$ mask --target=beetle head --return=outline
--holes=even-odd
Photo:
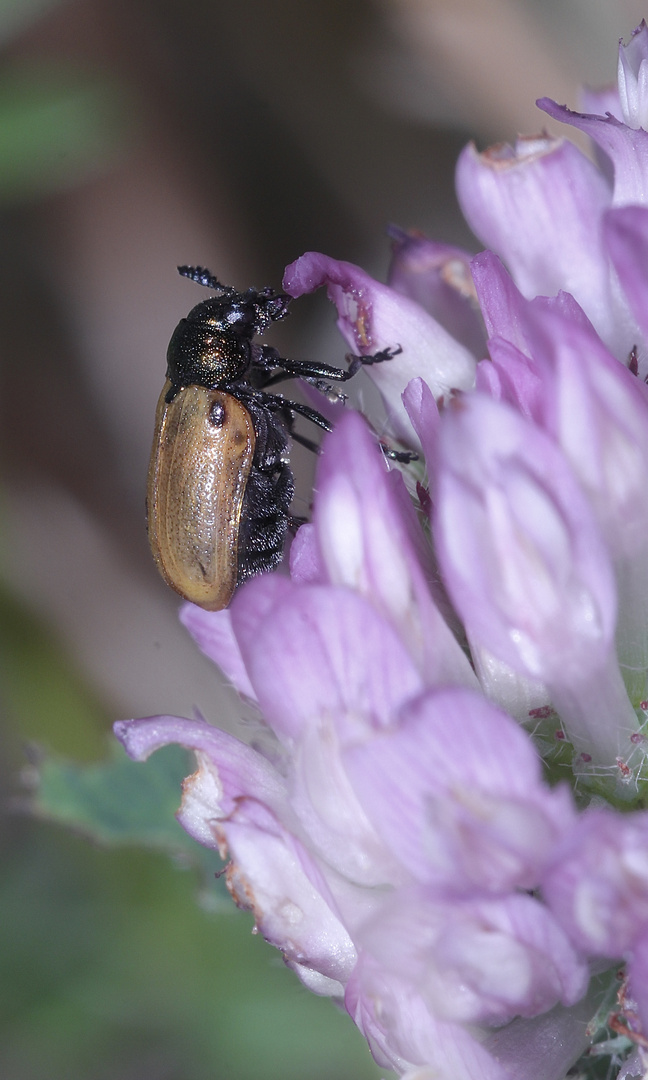
[[[288,314],[288,306],[292,298],[287,293],[278,293],[269,287],[259,290],[251,288],[244,292],[239,292],[230,286],[223,285],[207,269],[200,267],[180,266],[178,270],[180,274],[216,291],[220,294],[205,301],[195,307],[188,315],[188,321],[208,322],[215,330],[230,331],[250,340],[254,335],[263,333],[272,322],[282,319]]]

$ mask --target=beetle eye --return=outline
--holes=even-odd
[[[211,406],[209,413],[209,421],[212,426],[216,427],[220,427],[224,425],[226,415],[224,406],[221,402],[215,401]]]

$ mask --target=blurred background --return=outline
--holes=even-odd
[[[149,554],[144,524],[144,487],[155,405],[164,378],[166,345],[176,324],[204,293],[175,272],[179,263],[208,265],[227,284],[280,287],[284,265],[311,248],[357,263],[384,279],[390,253],[384,229],[390,222],[477,250],[459,214],[453,191],[453,163],[471,137],[481,145],[539,131],[548,121],[532,104],[544,94],[577,108],[579,85],[614,81],[618,38],[628,36],[646,12],[639,0],[201,0],[0,0],[0,773],[4,812],[0,818],[0,1077],[4,1080],[214,1080],[377,1077],[361,1040],[331,1004],[308,996],[241,914],[199,905],[197,878],[160,855],[101,847],[22,812],[30,744],[88,762],[106,754],[112,720],[164,712],[190,716],[195,706],[212,722],[234,729],[241,713],[235,697],[177,624],[178,601],[158,577]],[[341,364],[345,352],[323,297],[296,302],[292,316],[267,338],[286,355]],[[298,513],[307,512],[312,461],[297,447]]]

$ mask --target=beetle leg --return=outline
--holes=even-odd
[[[271,374],[261,371],[258,375],[254,371],[254,384],[255,388],[262,389],[272,386],[296,377],[286,372],[279,372]]]
[[[279,395],[268,394],[263,390],[259,390],[252,387],[238,384],[224,387],[226,392],[231,393],[247,406],[251,403],[267,408],[271,412],[299,413],[326,431],[332,431],[332,424],[321,413],[307,405],[298,402],[294,402]]]
[[[349,377],[353,377],[362,367],[384,362],[392,359],[403,352],[402,346],[399,345],[393,348],[387,347],[373,354],[357,355],[349,353],[345,358],[349,365],[348,373]]]
[[[379,439],[379,444],[382,451],[390,460],[394,460],[403,463],[409,463],[418,459],[418,454],[408,451],[395,451]],[[320,450],[320,446],[312,440],[291,429],[290,434],[292,440],[302,445],[314,453],[319,454]]]
[[[282,369],[269,377],[263,385],[272,385],[290,377],[301,378],[311,383],[324,393],[331,392],[324,380],[347,381],[354,377],[362,367],[388,361],[402,353],[402,346],[387,347],[372,354],[363,355],[347,354],[346,359],[349,365],[347,371],[330,365],[304,361],[291,360],[281,357],[277,350],[270,346],[263,345],[255,348],[251,362],[265,371],[272,367]]]
[[[381,449],[383,453],[389,460],[393,460],[401,463],[408,464],[419,459],[419,455],[412,451],[399,451],[395,450],[380,440],[379,443]]]
[[[281,366],[283,362],[282,358],[277,349],[268,345],[261,345],[254,343],[251,348],[251,359],[254,366],[265,371]]]
[[[262,401],[270,410],[275,411],[283,409],[288,410],[292,413],[298,413],[326,431],[331,431],[333,426],[327,418],[309,406],[280,397],[261,392]],[[383,453],[388,459],[407,464],[419,459],[417,453],[410,451],[398,451],[393,449],[387,444],[379,439],[379,445]],[[300,442],[303,441],[291,431],[291,437]]]
[[[281,369],[270,377],[273,381],[288,378],[300,378],[314,382],[318,380],[346,381],[353,376],[346,370],[330,365],[307,361],[293,360],[282,357],[275,348],[266,345],[253,346],[252,357],[252,364],[266,372],[271,368]]]
[[[302,415],[313,423],[322,428],[327,432],[332,430],[332,425],[329,420],[316,410],[307,405],[298,402],[294,402],[276,395],[270,395],[263,392],[263,403],[272,411],[276,411],[285,410]]]
[[[238,386],[233,392],[246,405],[250,402],[254,402],[264,405],[270,412],[284,411],[301,415],[327,432],[332,430],[333,426],[329,420],[316,410],[307,405],[264,392]],[[379,445],[383,453],[388,459],[404,463],[410,463],[419,457],[415,452],[394,450],[381,440],[379,440]],[[291,437],[296,437],[291,431]],[[296,441],[303,441],[298,437]]]
[[[256,369],[253,379],[256,388],[265,389],[291,379],[299,378],[312,385],[332,401],[342,403],[346,402],[346,395],[337,392],[327,380],[344,382],[353,376],[348,371],[332,366],[305,361],[295,361],[282,358],[276,349],[265,346],[253,346],[252,365]],[[270,372],[271,367],[276,370]]]
[[[283,403],[283,407],[304,416],[312,422],[321,427],[326,431],[332,431],[332,425],[324,416],[308,406],[280,398],[276,398],[275,400]],[[380,439],[378,445],[387,459],[407,464],[418,459],[418,454],[411,451],[396,451]],[[278,408],[282,406],[275,406],[268,402],[268,408]],[[295,434],[291,432],[291,437],[301,441]]]
[[[347,400],[347,395],[338,391],[328,383],[321,379],[300,375],[301,380],[310,384],[327,397],[330,402],[344,404]],[[277,372],[265,377],[254,377],[254,382],[255,388],[263,390],[299,376],[285,372]]]

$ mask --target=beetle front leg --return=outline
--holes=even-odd
[[[349,353],[345,358],[349,364],[348,373],[349,378],[353,377],[362,367],[385,362],[392,359],[403,352],[402,346],[399,345],[393,348],[387,347],[373,354],[357,355]]]
[[[329,381],[342,382],[347,381],[351,376],[348,371],[333,366],[306,361],[290,360],[282,357],[275,348],[266,345],[260,346],[254,345],[253,349],[252,362],[253,366],[262,373],[266,373],[264,377],[256,377],[253,384],[261,390],[291,379],[299,378],[307,382],[331,399],[342,403],[346,400],[346,396],[334,390]]]
[[[290,360],[282,357],[274,347],[265,345],[253,345],[252,365],[267,373],[267,378],[259,381],[259,388],[269,387],[291,378],[301,378],[329,397],[333,395],[337,400],[344,401],[345,395],[336,393],[326,380],[345,382],[354,377],[361,368],[390,360],[402,352],[402,346],[387,347],[374,353],[361,356],[348,353],[346,357],[349,367],[345,370],[330,365],[304,361]],[[271,374],[270,369],[276,370]]]
[[[252,349],[252,364],[256,367],[269,372],[271,368],[278,369],[277,376],[284,377],[300,378],[310,381],[320,380],[347,381],[351,376],[348,371],[331,365],[308,361],[294,360],[282,357],[275,348],[265,345],[260,346],[254,345]]]

